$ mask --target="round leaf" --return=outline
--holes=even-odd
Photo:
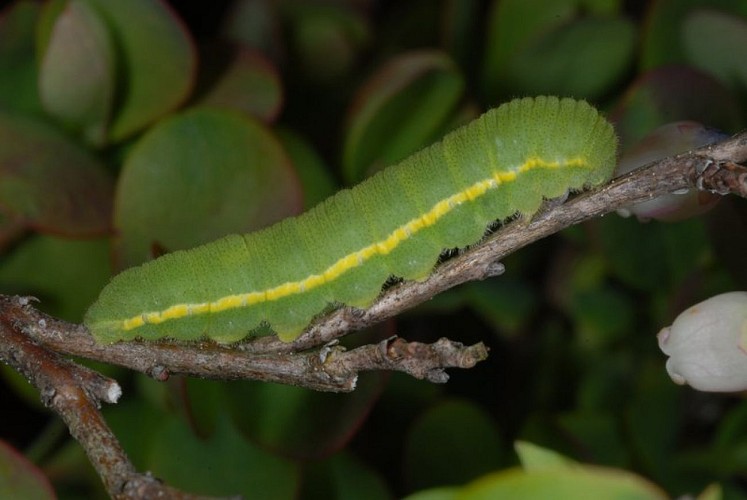
[[[511,469],[486,476],[466,487],[457,498],[461,500],[484,500],[500,498],[525,499],[545,498],[562,499],[595,498],[616,499],[635,499],[639,500],[654,499],[662,500],[668,497],[654,485],[640,477],[626,471],[592,467],[580,467],[572,469],[552,469],[526,473],[518,469]]]
[[[40,122],[24,117],[7,115],[0,112],[0,207],[12,218],[21,218],[28,225],[38,230],[74,236],[108,233],[110,227],[113,184],[100,163],[87,152],[54,129]]]
[[[206,48],[202,53],[203,68],[201,74],[203,85],[207,85],[209,79],[211,84],[203,90],[204,94],[198,99],[198,104],[223,107],[239,110],[266,122],[274,121],[280,111],[282,100],[282,87],[276,68],[258,52],[243,45],[237,44],[233,46],[215,45]]]
[[[213,79],[209,87],[205,89],[205,94],[197,101],[201,104],[213,106],[222,106],[243,111],[265,122],[274,121],[280,111],[283,94],[279,76],[275,67],[258,52],[242,45],[230,47],[216,45],[203,50],[204,69],[202,71],[205,79]]]
[[[102,14],[110,28],[121,58],[119,64],[124,71],[118,97],[118,104],[109,133],[111,141],[118,141],[132,134],[157,118],[174,109],[186,99],[192,89],[196,64],[196,54],[190,38],[181,23],[162,0],[129,0],[125,2],[104,0],[84,0]]]
[[[611,16],[620,11],[619,1],[551,0],[503,0],[495,3],[489,17],[484,63],[484,91],[493,101],[512,96],[517,92],[526,93],[531,89],[544,88],[537,93],[567,93],[569,83],[583,88],[597,86],[607,78],[613,78],[631,55],[632,43],[629,31],[620,27],[624,22]],[[598,31],[593,29],[600,20],[604,25],[606,20],[617,26],[614,30],[622,38],[616,39],[609,33],[603,33],[603,26],[598,26]],[[581,11],[589,18],[581,19]],[[595,41],[588,40],[583,37],[593,37]],[[592,66],[597,62],[601,62],[600,66]],[[590,74],[594,77],[585,82]],[[571,66],[578,63],[580,68]]]
[[[647,12],[647,16],[643,23],[645,30],[641,53],[641,61],[643,69],[649,69],[660,66],[685,63],[688,59],[683,44],[683,22],[692,11],[705,4],[712,9],[718,9],[725,13],[732,13],[738,16],[747,17],[747,3],[733,0],[709,0],[705,3],[701,0],[669,0],[653,2]],[[710,43],[705,34],[701,34],[699,43]],[[740,47],[730,46],[729,52],[737,51]],[[721,36],[720,32],[717,37]]]
[[[532,94],[569,95],[591,99],[595,99],[609,91],[612,86],[624,73],[632,61],[635,38],[635,31],[631,22],[621,18],[599,18],[591,17],[574,21],[543,34],[522,50],[514,52],[508,60],[505,78],[503,82],[507,93],[519,91]]]
[[[298,485],[298,470],[293,464],[247,443],[230,424],[223,420],[209,439],[200,439],[183,423],[176,419],[164,419],[159,432],[155,433],[147,467],[168,484],[190,492],[215,495],[243,495],[249,499],[259,493],[265,498],[291,498]]]
[[[277,132],[280,139],[292,160],[300,179],[304,192],[304,209],[311,208],[334,194],[338,187],[336,181],[329,172],[329,168],[325,165],[323,160],[307,141],[290,129],[282,129]]]
[[[426,412],[410,431],[407,437],[405,456],[405,467],[412,486],[416,489],[435,486],[461,484],[498,467],[500,463],[501,447],[501,439],[490,417],[474,404],[460,401],[449,401]]]
[[[275,450],[283,455],[304,459],[310,459],[324,456],[343,447],[363,422],[380,393],[382,378],[378,376],[369,376],[360,380],[355,392],[348,394],[316,393],[302,388],[259,382],[234,383],[226,387],[232,405],[231,410],[235,423],[249,439],[263,447]]]
[[[109,253],[109,245],[105,239],[84,241],[68,240],[47,236],[36,236],[25,241],[4,258],[3,264],[0,268],[0,290],[5,293],[32,295],[41,300],[40,309],[66,320],[76,322],[80,321],[86,308],[92,303],[110,276]]]
[[[115,205],[115,224],[119,232],[118,251],[126,265],[138,264],[153,257],[152,248],[161,248],[169,251],[187,248],[210,241],[227,234],[252,231],[299,212],[302,205],[299,182],[280,144],[263,125],[242,114],[226,110],[199,108],[169,118],[152,129],[135,144],[124,165],[117,189]]]
[[[92,144],[102,144],[105,139],[107,124],[114,98],[115,84],[115,49],[104,21],[90,5],[82,0],[71,0],[56,18],[40,65],[39,86],[42,102],[46,111],[82,133]]]
[[[0,109],[24,112],[38,112],[41,108],[37,91],[37,69],[35,59],[35,44],[34,31],[40,8],[37,2],[24,0],[12,3],[4,10],[0,12]]]
[[[0,498],[12,498],[35,499],[52,499],[56,498],[54,491],[46,478],[37,467],[30,462],[17,451],[2,441],[0,441]]]
[[[419,52],[399,56],[380,69],[359,92],[349,116],[349,125],[343,152],[343,168],[346,179],[350,182],[357,181],[375,171],[392,164],[439,138],[444,131],[449,118],[462,94],[464,83],[458,70],[447,56],[438,52]]]
[[[515,52],[525,47],[542,33],[561,23],[570,21],[573,17],[575,0],[507,0],[495,2],[488,21],[484,75],[485,81],[485,93],[494,99],[498,99],[506,91],[504,81],[508,76],[508,63]]]
[[[457,500],[458,498],[459,488],[455,487],[441,487],[421,491],[408,496],[403,500]]]
[[[714,75],[729,86],[743,89],[747,89],[747,68],[744,63],[747,58],[747,15],[743,18],[713,10],[699,9],[693,11],[685,20],[683,27],[683,36],[685,49],[689,60],[697,67]]]
[[[305,76],[316,82],[328,82],[343,77],[352,69],[359,53],[369,38],[369,25],[358,9],[352,8],[345,3],[299,2],[294,9],[286,9],[287,17],[286,23],[291,33],[290,42],[290,51],[296,58],[294,62]]]
[[[313,463],[305,469],[303,488],[298,498],[319,498],[369,500],[387,500],[392,498],[381,478],[372,470],[350,453],[343,452],[323,461]]]

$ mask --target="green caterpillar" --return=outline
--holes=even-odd
[[[413,281],[427,278],[443,249],[467,246],[481,240],[488,223],[519,213],[530,215],[537,211],[543,199],[561,196],[568,191],[602,183],[610,178],[615,164],[617,140],[611,125],[585,102],[551,97],[517,99],[490,111],[436,143],[350,189],[343,190],[302,215],[284,220],[264,230],[244,235],[232,235],[194,249],[172,253],[115,276],[88,311],[84,321],[98,342],[169,337],[186,341],[206,337],[225,343],[243,339],[263,324],[269,324],[283,341],[292,341],[307,327],[313,317],[333,302],[366,308],[378,297],[383,283],[392,275]]]

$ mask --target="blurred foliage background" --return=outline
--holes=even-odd
[[[516,96],[548,94],[586,98],[614,120],[624,153],[660,124],[692,119],[730,134],[744,127],[747,116],[747,3],[742,0],[656,0],[648,3],[613,0],[232,0],[168,3],[158,0],[19,0],[7,3],[0,18],[0,292],[38,296],[45,311],[76,323],[112,273],[172,250],[194,246],[228,233],[254,230],[298,212],[432,142],[486,110]],[[224,383],[175,377],[163,384],[113,367],[98,367],[125,385],[123,401],[103,411],[137,467],[188,491],[215,495],[242,493],[248,498],[394,498],[424,491],[418,498],[478,498],[507,481],[521,479],[518,492],[538,496],[557,493],[576,476],[529,475],[547,464],[582,462],[607,467],[613,486],[596,476],[608,497],[629,478],[639,499],[702,493],[704,498],[747,498],[747,404],[740,395],[705,394],[674,385],[667,377],[654,335],[685,307],[721,291],[747,288],[747,212],[744,200],[724,199],[706,215],[673,223],[641,222],[612,215],[563,232],[507,258],[504,277],[459,287],[373,331],[350,335],[349,344],[374,341],[396,333],[410,340],[434,341],[443,335],[467,343],[486,342],[491,358],[470,371],[454,371],[448,385],[436,386],[396,374],[366,374],[353,394],[334,395],[254,382]],[[41,407],[37,392],[4,366],[0,417],[0,470],[8,470],[0,491],[26,497],[92,498],[105,496],[97,476],[60,421]],[[456,488],[482,477],[470,491]]]

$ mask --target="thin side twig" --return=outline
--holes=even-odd
[[[328,373],[334,373],[342,375],[346,373],[356,373],[363,370],[378,370],[401,371],[419,379],[424,379],[434,383],[445,383],[449,378],[444,368],[455,367],[467,369],[486,359],[488,355],[487,348],[481,343],[468,347],[443,337],[433,344],[409,342],[397,337],[392,337],[377,344],[366,345],[349,351],[331,349],[330,353],[323,353],[325,369]]]

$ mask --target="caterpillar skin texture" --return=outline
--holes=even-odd
[[[537,211],[544,198],[556,198],[569,191],[600,184],[610,179],[615,163],[617,139],[610,124],[585,102],[551,97],[517,99],[490,111],[431,146],[347,190],[343,190],[302,215],[282,221],[266,229],[244,235],[232,235],[194,249],[174,252],[115,276],[86,314],[84,322],[98,342],[169,337],[186,341],[206,337],[225,343],[240,340],[267,322],[283,341],[293,341],[330,302],[367,308],[378,296],[384,283],[392,275],[415,281],[428,277],[443,249],[467,246],[481,240],[488,223],[518,213],[530,215]]]

